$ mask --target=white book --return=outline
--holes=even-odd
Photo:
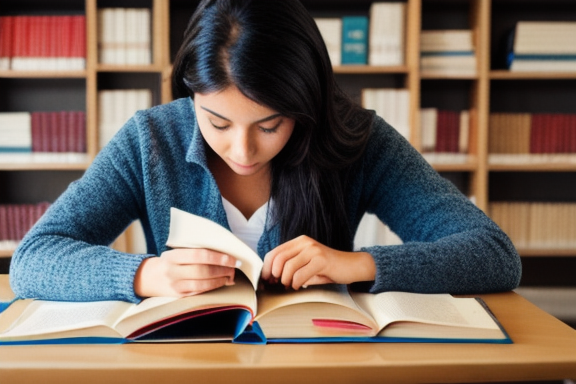
[[[402,2],[374,2],[370,8],[369,41],[369,46],[368,63],[371,65],[404,65],[405,28],[406,22],[406,3]]]
[[[22,150],[26,151],[31,150],[32,146],[31,121],[31,114],[28,112],[2,112],[0,115],[0,152],[2,149],[13,150]]]
[[[531,21],[519,21],[516,26],[513,48],[514,53],[519,54],[576,54],[576,22],[553,22]]]
[[[420,52],[448,52],[452,51],[463,52],[474,51],[473,34],[472,30],[422,30],[420,36]]]
[[[333,66],[337,66],[341,65],[342,41],[342,20],[339,18],[315,18],[316,23],[320,31],[326,45],[331,62]]]
[[[421,140],[422,152],[434,152],[436,148],[437,120],[438,114],[438,110],[435,108],[422,108],[420,111],[421,133]]]
[[[115,37],[116,33],[115,14],[115,8],[103,8],[98,11],[98,28],[99,62],[103,64],[115,64]]]
[[[136,27],[137,33],[137,38],[136,43],[138,44],[137,55],[137,63],[142,65],[146,65],[151,64],[152,60],[151,55],[152,55],[151,38],[151,18],[150,9],[146,8],[142,8],[137,10],[137,23]]]

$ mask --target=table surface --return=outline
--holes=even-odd
[[[436,344],[414,343],[266,345],[243,345],[224,343],[140,344],[106,345],[0,346],[0,383],[50,382],[87,384],[93,382],[118,383],[132,382],[137,383],[180,382],[196,380],[201,383],[263,383],[267,382],[282,383],[414,383],[514,381],[576,379],[576,331],[513,292],[481,295],[513,340],[513,344]],[[12,296],[6,275],[0,275],[0,300],[8,300]]]

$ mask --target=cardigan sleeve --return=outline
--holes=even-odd
[[[133,290],[134,276],[143,259],[151,255],[136,255],[119,252],[108,247],[116,238],[134,219],[140,216],[142,188],[141,157],[138,150],[140,140],[133,118],[123,128],[99,154],[83,176],[69,185],[67,189],[52,205],[46,213],[24,238],[14,253],[10,268],[10,280],[12,288],[18,297],[74,301],[111,300],[139,301]]]
[[[377,117],[363,163],[360,202],[368,212],[374,213],[404,241],[402,245],[366,247],[362,249],[373,255],[377,268],[377,276],[370,291],[374,292],[395,290],[430,293],[446,292],[455,294],[495,292],[511,290],[518,286],[521,273],[520,259],[508,236],[450,182],[437,173],[409,143],[381,118]]]

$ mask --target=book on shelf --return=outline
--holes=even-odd
[[[423,30],[420,36],[420,63],[421,71],[425,73],[449,75],[475,75],[477,72],[477,62],[474,45],[473,32],[470,30]]]
[[[385,65],[403,65],[404,61],[406,17],[406,3],[402,2],[375,2],[371,4],[369,14],[369,37],[368,64],[376,66]]]
[[[432,108],[421,108],[420,113],[422,153],[443,153],[464,154],[468,153],[469,143],[470,117],[469,111],[465,110],[461,111],[455,111]]]
[[[362,106],[367,109],[374,110],[377,114],[383,118],[404,137],[409,141],[410,133],[410,126],[409,121],[410,117],[409,110],[409,90],[405,89],[383,88],[364,88],[361,92]]]
[[[282,289],[262,289],[259,278],[263,262],[255,252],[227,229],[207,219],[172,208],[168,244],[171,248],[209,248],[232,255],[241,262],[235,277],[235,284],[205,293],[179,298],[158,297],[148,298],[137,304],[115,301],[85,302],[55,302],[25,299],[13,302],[0,316],[0,343],[53,343],[202,341],[231,340],[239,343],[364,342],[429,342],[512,343],[510,339],[482,301],[474,298],[456,298],[446,294],[420,294],[401,292],[387,292],[379,294],[352,292],[344,285],[332,284],[310,287],[296,291]]]
[[[147,65],[151,63],[151,11],[147,8],[124,8],[116,7],[114,8],[100,8],[98,11],[98,55],[100,64],[127,65]]]
[[[316,23],[324,40],[332,65],[337,66],[341,65],[342,49],[342,18],[315,18]]]
[[[508,36],[506,64],[511,71],[534,71],[567,72],[576,71],[576,41],[572,37],[576,35],[576,22],[570,21],[518,21]]]
[[[139,110],[147,109],[152,107],[152,91],[149,89],[123,89],[121,90],[100,90],[98,93],[98,121],[99,143],[100,148],[104,147],[125,123]]]
[[[0,69],[45,71],[50,70],[85,70],[86,58],[86,23],[84,15],[28,15],[26,16],[0,16]]]
[[[43,112],[38,111],[34,112],[0,112],[0,150],[3,154],[18,153],[86,153],[86,126],[85,111],[55,111]]]
[[[0,250],[14,250],[24,236],[40,218],[48,208],[50,204],[46,202],[32,204],[0,204]]]
[[[342,19],[342,46],[341,63],[343,64],[366,65],[368,57],[368,18],[364,16],[344,16]]]
[[[576,114],[548,113],[491,113],[489,117],[489,153],[492,158],[503,158],[495,155],[537,155],[546,154],[550,155],[569,154],[576,154]]]
[[[498,201],[489,204],[489,213],[491,217],[507,234],[518,249],[576,249],[576,207],[576,203],[570,202],[521,202]]]
[[[29,112],[2,112],[0,115],[0,153],[5,152],[30,152],[32,149],[31,116]]]

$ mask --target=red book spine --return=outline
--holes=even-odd
[[[17,210],[16,205],[12,204],[8,204],[7,207],[7,223],[8,221],[7,230],[7,239],[10,240],[17,240]]]
[[[3,204],[0,204],[0,241],[2,241],[9,240],[8,235],[8,218],[7,205]]]
[[[570,114],[568,118],[568,122],[569,138],[570,136],[568,151],[571,153],[576,153],[576,114]]]
[[[58,57],[58,42],[57,40],[58,36],[57,29],[59,28],[58,24],[58,20],[56,16],[49,16],[49,22],[48,31],[49,29],[48,38],[48,47],[49,57],[54,58]]]
[[[15,16],[13,20],[13,38],[12,42],[13,52],[13,57],[23,57],[24,53],[23,40],[26,38],[25,33],[25,21],[23,16]]]
[[[4,65],[4,69],[10,69],[9,61],[13,55],[13,40],[14,18],[13,16],[0,16],[0,58],[8,61]]]
[[[50,33],[50,16],[41,16],[39,21],[41,34],[40,39],[40,46],[39,53],[40,57],[44,58],[48,58],[50,55],[49,41],[50,39],[49,33]]]
[[[40,152],[49,152],[50,136],[50,128],[49,130],[50,123],[49,116],[48,112],[39,112],[40,116]]]
[[[69,132],[68,127],[68,111],[61,111],[59,112],[55,112],[58,116],[58,129],[56,130],[56,134],[58,138],[58,145],[56,148],[56,152],[66,152],[68,148],[68,136]]]
[[[532,117],[531,122],[530,153],[535,154],[543,153],[543,146],[544,142],[543,133],[543,128],[545,121],[544,114],[533,114]]]
[[[444,110],[438,110],[437,125],[436,152],[447,152],[449,148],[449,128],[450,130],[449,123],[449,118],[448,111]]]
[[[65,152],[77,152],[76,148],[77,136],[77,126],[76,117],[77,111],[68,111],[66,117],[66,145]]]
[[[78,15],[72,17],[71,28],[70,48],[71,56],[77,58],[86,58],[86,22],[85,16]]]
[[[78,136],[77,147],[77,152],[82,153],[86,153],[87,149],[87,145],[86,141],[87,139],[86,124],[86,115],[84,111],[79,111],[77,114],[77,125],[78,133],[77,138]]]
[[[39,58],[41,49],[41,41],[40,16],[28,16],[29,22],[29,37],[28,41],[29,47],[29,57],[34,58]]]
[[[447,111],[448,136],[448,145],[447,152],[455,153],[459,152],[459,128],[460,124],[459,119],[459,112],[451,111]]]
[[[50,116],[49,120],[50,124],[49,125],[49,131],[50,137],[49,152],[58,152],[59,139],[58,135],[59,127],[59,116],[58,112],[49,112],[49,116]]]
[[[31,112],[31,125],[32,147],[32,152],[41,152],[41,112]]]

